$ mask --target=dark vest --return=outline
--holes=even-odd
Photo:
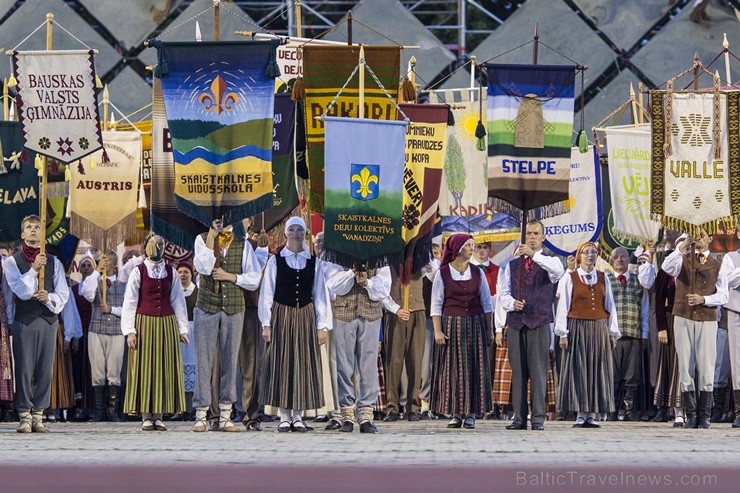
[[[160,279],[154,279],[149,277],[146,265],[142,262],[138,267],[141,278],[141,283],[139,293],[139,298],[136,313],[142,315],[163,317],[175,314],[170,302],[170,298],[173,280],[175,275],[172,267],[168,265],[165,267],[168,273],[167,277]]]
[[[531,272],[524,271],[524,284],[520,298],[526,302],[522,311],[507,312],[506,326],[511,329],[518,330],[526,326],[533,329],[553,322],[553,306],[557,286],[550,281],[549,274],[538,263],[534,263]],[[519,299],[519,266],[522,257],[512,260],[509,265],[510,275],[511,296],[515,299]]]
[[[717,307],[703,305],[690,306],[687,301],[687,296],[690,292],[691,266],[690,252],[684,255],[681,271],[676,279],[676,292],[674,301],[673,314],[694,321],[718,321]],[[703,265],[698,260],[694,262],[695,274],[694,293],[704,296],[716,293],[716,281],[722,264],[709,256]]]
[[[73,296],[76,305],[80,316],[82,326],[83,334],[87,334],[92,318],[92,304],[80,294],[81,282],[70,287],[70,291]]]
[[[422,293],[424,304],[425,314],[426,318],[430,318],[431,296],[432,292],[433,282],[429,280],[426,276],[423,276],[422,283]]]
[[[214,282],[211,275],[201,275],[196,306],[207,313],[214,314],[223,311],[228,315],[232,315],[245,311],[245,301],[242,288],[231,282],[220,282],[219,294],[214,293]],[[244,239],[235,235],[225,255],[221,261],[220,267],[228,272],[236,274],[242,273],[242,257],[245,246]],[[205,240],[206,234],[201,234],[202,238]],[[214,268],[219,266],[215,264]]]
[[[310,259],[307,259],[304,269],[294,269],[288,266],[286,259],[281,255],[275,255],[276,263],[276,270],[275,291],[273,299],[277,303],[287,306],[292,306],[301,308],[313,302],[313,288],[315,275],[316,261],[316,257],[312,255]]]
[[[480,298],[481,269],[474,265],[470,265],[471,279],[463,281],[452,279],[450,269],[452,267],[448,264],[440,268],[440,272],[444,285],[444,300],[442,310],[443,315],[463,317],[474,316],[480,315],[484,313]]]
[[[186,305],[188,316],[189,321],[194,321],[194,308],[196,305],[198,293],[198,288],[196,285],[194,289],[190,296],[185,297]]]
[[[609,313],[604,309],[606,287],[604,273],[596,270],[597,278],[597,282],[590,286],[580,280],[578,270],[571,272],[572,288],[571,305],[567,317],[572,319],[585,320],[599,320],[609,318]]]
[[[14,294],[15,312],[15,320],[25,325],[29,325],[38,318],[42,318],[50,325],[54,323],[57,319],[57,315],[52,312],[48,308],[33,297],[27,300],[22,300]],[[51,255],[47,254],[47,263],[44,269],[44,289],[51,294],[54,290],[55,257]],[[20,274],[22,275],[29,271],[31,267],[22,251],[20,251],[13,255]]]

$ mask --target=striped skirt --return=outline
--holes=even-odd
[[[594,320],[581,320],[568,318],[567,325],[569,333],[568,338],[568,350],[563,352],[562,359],[558,402],[561,411],[567,411],[593,413],[606,413],[615,411],[613,392],[613,362],[607,323],[608,319]]]
[[[75,406],[71,351],[64,352],[64,328],[61,322],[58,325],[54,364],[52,369],[50,409],[64,409],[71,408]]]
[[[678,363],[673,332],[673,327],[674,317],[670,314],[667,318],[668,322],[667,332],[669,341],[667,345],[659,344],[659,361],[653,403],[659,407],[682,407],[682,398],[679,379],[678,368]]]
[[[444,345],[435,345],[434,352],[430,406],[432,410],[446,415],[463,414],[484,414],[492,409],[492,387],[486,340],[487,326],[485,316],[463,317],[448,316],[444,315],[442,319],[442,332],[449,337]]]
[[[512,371],[508,355],[508,347],[507,338],[508,328],[503,328],[503,339],[502,344],[497,346],[495,352],[495,368],[493,374],[492,403],[499,405],[508,405],[511,401],[512,377]]]
[[[272,340],[266,347],[264,364],[260,384],[260,403],[274,407],[298,410],[317,409],[324,406],[323,382],[321,361],[318,343],[316,320],[313,302],[301,308],[287,306],[275,303],[272,312]]]
[[[9,328],[6,322],[6,309],[1,293],[0,296],[0,309],[3,313],[0,313],[0,402],[12,402],[14,397],[13,392],[13,373],[11,351],[9,340]]]
[[[128,351],[127,383],[124,404],[124,413],[132,415],[144,413],[161,414],[172,414],[186,411],[178,325],[175,315],[160,317],[136,314],[135,322],[137,333],[137,349]]]

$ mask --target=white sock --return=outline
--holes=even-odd
[[[582,412],[578,412],[577,415],[576,423],[584,423],[586,420],[585,413]]]
[[[292,417],[292,421],[295,422],[302,422],[301,410],[293,410]]]
[[[587,416],[586,420],[589,421],[589,420],[593,422],[594,420],[595,422],[595,413],[588,413]]]
[[[282,422],[290,422],[291,420],[290,411],[287,409],[283,408],[279,408],[280,420]]]

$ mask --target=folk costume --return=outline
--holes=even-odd
[[[121,317],[121,330],[124,335],[136,334],[136,348],[128,351],[127,383],[123,412],[132,415],[142,414],[143,430],[166,430],[160,419],[164,413],[173,414],[185,411],[184,387],[180,346],[180,334],[188,334],[187,309],[182,287],[173,268],[161,260],[154,261],[149,257],[130,273],[126,287]]]
[[[596,427],[595,414],[614,412],[613,378],[613,362],[610,341],[610,335],[619,338],[621,334],[618,327],[616,310],[610,284],[603,273],[593,268],[589,271],[579,268],[562,277],[558,286],[558,303],[555,320],[555,334],[560,337],[568,336],[568,345],[562,356],[558,400],[561,411],[578,412],[578,417],[575,426]],[[596,246],[589,242],[579,246],[577,259],[586,246]]]
[[[181,342],[180,347],[182,357],[184,386],[186,402],[186,414],[192,412],[192,404],[196,381],[196,354],[195,345],[192,339],[188,345]],[[198,289],[196,284],[191,281],[190,285],[182,289],[185,297],[187,311],[189,330],[189,334],[193,334],[194,328],[193,324],[194,310],[197,301]],[[180,262],[177,269],[186,266],[191,272],[192,280],[196,279],[194,269],[189,263]]]
[[[728,338],[730,357],[730,361],[732,380],[731,384],[734,397],[736,418],[733,422],[732,426],[736,428],[740,427],[740,250],[726,254],[723,258],[721,269],[721,276],[726,276],[728,285],[728,302],[723,306],[727,309],[728,325]]]
[[[464,272],[452,269],[450,263],[463,249],[467,241],[473,239],[469,235],[457,234],[448,239],[440,266],[433,284],[430,316],[441,318],[441,328],[447,339],[445,344],[435,346],[431,400],[432,411],[453,416],[450,427],[460,427],[464,416],[467,428],[474,428],[474,415],[482,415],[492,409],[490,366],[488,358],[488,346],[493,336],[489,332],[487,314],[493,313],[490,290],[485,277],[477,266],[468,264]]]
[[[259,297],[259,319],[262,327],[271,327],[271,340],[266,347],[264,368],[259,386],[261,403],[279,408],[281,422],[290,422],[294,431],[305,431],[301,413],[308,409],[318,409],[324,406],[323,377],[317,330],[332,330],[332,312],[328,293],[322,273],[321,261],[311,255],[305,243],[301,252],[294,252],[286,247],[267,261]],[[286,224],[286,230],[290,225],[297,224],[306,229],[303,220],[297,217],[291,217]]]
[[[234,234],[233,229],[227,228],[219,233],[214,240],[214,247],[220,250],[220,261],[217,265],[214,250],[206,245],[206,232],[195,239],[193,266],[200,275],[197,303],[194,312],[194,327],[193,340],[196,351],[196,384],[193,402],[196,409],[195,431],[206,431],[206,412],[211,403],[212,388],[211,379],[217,352],[220,365],[219,392],[219,431],[237,432],[241,430],[230,421],[233,403],[239,399],[236,388],[237,364],[243,329],[245,308],[243,290],[255,291],[260,284],[261,269],[252,246],[245,239]],[[212,271],[218,267],[236,276],[236,282],[220,281],[217,293]]]
[[[9,343],[9,327],[4,297],[1,289],[0,292],[0,403],[13,402],[13,374],[10,344]],[[0,261],[0,285],[3,279],[2,261]]]
[[[75,406],[74,421],[86,421],[88,417],[88,411],[94,407],[94,391],[92,387],[92,382],[88,343],[89,329],[92,318],[92,304],[84,296],[82,292],[82,282],[71,285],[70,290],[82,323],[82,335],[79,339],[79,349],[72,352],[72,362],[75,391]],[[92,273],[96,268],[96,262],[89,249],[79,264],[89,263]]]
[[[60,314],[52,377],[50,406],[47,412],[47,421],[52,422],[61,417],[60,410],[73,408],[75,404],[74,395],[75,394],[70,346],[72,339],[79,339],[82,335],[82,323],[75,303],[67,302]]]
[[[110,309],[110,313],[102,313],[102,275],[96,270],[83,280],[81,289],[83,297],[92,304],[92,314],[87,336],[87,343],[95,403],[95,411],[92,421],[103,421],[107,415],[109,421],[119,422],[123,420],[117,414],[118,401],[120,399],[121,373],[126,341],[121,329],[121,316],[126,284],[119,281],[115,275],[106,276],[106,302]]]
[[[554,321],[553,306],[558,282],[564,271],[562,263],[558,258],[545,255],[540,248],[532,257],[516,257],[504,267],[500,277],[499,302],[506,311],[506,319],[508,354],[512,375],[512,396],[514,411],[514,420],[510,426],[513,429],[525,429],[528,412],[528,388],[531,393],[531,424],[533,429],[538,429],[544,426],[546,415],[547,380],[550,369],[550,358],[549,354],[552,338],[550,324]],[[514,311],[514,302],[520,299],[526,301],[522,311]],[[523,283],[520,288],[519,268],[524,263]]]
[[[390,295],[391,276],[389,267],[367,270],[367,286],[362,286],[356,282],[356,272],[352,269],[346,269],[336,264],[330,264],[330,271],[326,279],[327,286],[336,299],[332,308],[334,318],[333,341],[336,360],[338,400],[342,421],[342,431],[351,433],[356,423],[356,411],[359,415],[361,432],[376,433],[377,430],[373,422],[373,406],[376,402],[379,392],[377,347],[380,336],[382,313],[381,302]],[[353,377],[356,367],[359,380],[359,388],[355,388]]]
[[[728,302],[727,275],[720,275],[722,263],[708,256],[710,251],[696,252],[696,259],[692,262],[690,251],[682,255],[679,242],[676,249],[663,261],[662,269],[675,278],[676,290],[674,305],[674,332],[678,363],[680,384],[686,420],[683,428],[708,427],[711,411],[718,324],[718,307]],[[691,279],[694,279],[693,292],[704,297],[704,305],[689,305],[687,295],[691,294]],[[698,408],[694,392],[699,391]],[[698,382],[693,378],[698,373]]]
[[[32,267],[40,248],[31,247],[24,240],[22,250],[7,258],[3,266],[4,274],[3,293],[6,306],[7,322],[12,327],[13,343],[13,356],[15,364],[16,390],[14,399],[15,407],[20,417],[19,432],[46,432],[50,430],[42,424],[43,410],[50,406],[51,382],[58,327],[58,316],[69,299],[69,291],[61,262],[54,256],[47,254],[47,262],[44,268],[44,285],[42,289],[48,292],[48,301],[44,304],[33,296],[39,291],[39,273]]]

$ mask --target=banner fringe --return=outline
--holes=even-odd
[[[262,196],[241,205],[235,206],[223,206],[227,210],[223,216],[224,225],[232,225],[247,217],[250,217],[270,208],[273,206],[273,193],[268,193]],[[197,205],[177,195],[175,196],[177,207],[180,211],[204,225],[210,227],[214,219],[213,215],[207,210],[208,208]]]
[[[337,264],[345,268],[356,269],[359,265],[369,269],[376,269],[388,266],[397,265],[403,261],[403,253],[400,252],[378,256],[372,256],[364,261],[350,255],[325,247],[323,260],[329,262]]]
[[[102,250],[108,250],[115,249],[118,244],[125,241],[126,238],[135,233],[136,221],[136,212],[134,211],[126,216],[108,229],[103,229],[94,223],[74,212],[70,213],[70,232],[77,237],[89,242],[93,246]]]
[[[167,241],[174,244],[179,247],[189,251],[193,250],[196,236],[189,233],[152,214],[150,222],[151,227],[151,231],[158,235],[163,237]]]
[[[672,229],[681,232],[685,232],[695,238],[701,235],[703,230],[710,235],[718,233],[722,233],[730,229],[736,229],[740,221],[740,215],[727,216],[713,220],[703,224],[698,225],[692,224],[678,218],[657,214],[652,214],[652,219],[660,222],[664,229]]]

